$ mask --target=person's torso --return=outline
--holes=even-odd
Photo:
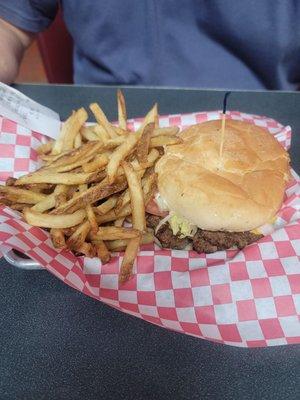
[[[75,43],[74,61],[75,73],[74,80],[79,83],[130,84],[160,86],[239,88],[296,89],[300,81],[300,27],[300,5],[299,1],[261,0],[252,1],[220,0],[112,0],[107,1],[83,0],[62,0],[65,21]]]

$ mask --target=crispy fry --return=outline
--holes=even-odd
[[[142,232],[144,231],[146,227],[144,198],[141,184],[141,180],[133,168],[129,163],[123,161],[122,164],[128,183],[129,190],[131,203],[133,224],[133,228],[137,229]]]
[[[116,206],[118,200],[118,196],[112,196],[108,198],[108,199],[98,206],[97,207],[97,214],[98,214],[102,215],[107,213]]]
[[[118,90],[117,93],[118,114],[118,119],[119,127],[125,130],[127,129],[127,116],[125,99],[123,94],[121,90]]]
[[[103,185],[102,182],[94,186],[89,188],[88,190],[69,200],[64,204],[56,209],[52,211],[52,214],[62,214],[66,212],[72,212],[82,207],[86,204],[92,204],[99,200],[101,200],[123,190],[127,187],[127,183],[125,177],[120,177],[112,184],[107,184]]]
[[[46,198],[46,194],[37,193],[33,191],[23,189],[12,186],[0,186],[0,195],[2,195],[7,199],[13,202],[19,203],[34,204],[38,203]]]
[[[61,249],[66,247],[65,237],[62,229],[60,229],[52,228],[50,231],[50,236],[54,247],[57,248]]]
[[[72,235],[68,238],[66,243],[69,248],[74,250],[81,246],[85,241],[89,233],[91,227],[89,221],[86,221],[81,224],[80,224]]]
[[[73,250],[78,254],[81,254],[87,257],[92,258],[95,256],[95,250],[94,246],[90,243],[85,242],[81,244],[81,246]]]
[[[111,139],[107,140],[104,145],[104,149],[108,150],[113,149],[119,146],[125,142],[126,138],[125,136],[118,136],[118,137]]]
[[[54,141],[53,143],[53,141],[49,141],[49,142],[42,144],[38,147],[36,149],[37,153],[40,155],[49,153],[52,149]]]
[[[98,229],[98,225],[97,220],[95,214],[93,210],[93,208],[89,203],[86,207],[86,209],[87,217],[91,227],[91,231],[94,233],[96,233]]]
[[[107,165],[107,171],[108,179],[109,183],[113,183],[115,179],[117,172],[119,166],[122,160],[129,154],[136,144],[138,139],[138,136],[134,134],[130,134],[125,142],[120,145],[113,153],[110,158],[109,162]]]
[[[175,136],[177,135],[179,131],[179,127],[177,126],[172,126],[170,127],[165,127],[159,128],[159,127],[154,129],[152,133],[151,137],[164,136]]]
[[[140,235],[137,237],[129,240],[126,248],[124,256],[122,262],[120,271],[119,280],[120,283],[124,283],[131,277],[134,263],[135,260],[137,255],[141,239]]]
[[[124,239],[129,239],[133,238],[138,237],[140,236],[140,232],[137,229],[120,227],[110,226],[106,226],[104,227],[99,227],[97,234],[95,236],[96,239],[105,240],[105,241],[109,240]]]
[[[152,137],[150,141],[150,148],[157,147],[165,146],[168,145],[172,145],[182,143],[182,139],[176,136],[155,136],[157,137]]]
[[[128,243],[128,240],[122,239],[117,239],[119,240],[110,241],[106,242],[107,247],[110,251],[115,252],[119,251],[123,251],[125,250]],[[142,245],[145,244],[153,243],[154,241],[154,236],[152,232],[145,232],[142,236],[140,244]]]
[[[154,123],[148,123],[150,124],[146,125],[137,144],[136,150],[137,158],[140,164],[144,164],[147,163],[148,159],[147,158],[149,150],[150,138],[152,134],[154,127]]]
[[[94,160],[93,160],[88,163],[82,165],[82,167],[83,171],[87,173],[89,172],[93,172],[100,169],[101,168],[106,166],[109,160],[109,153],[107,152],[105,153],[103,153],[96,156]]]
[[[17,211],[19,211],[23,212],[24,208],[28,207],[28,204],[24,203],[14,203],[10,204],[6,204],[11,208]],[[2,201],[3,200],[0,200],[0,204]]]
[[[103,111],[100,106],[96,103],[93,103],[89,105],[90,109],[93,113],[96,120],[99,125],[103,126],[106,131],[110,137],[111,138],[117,137],[117,135],[113,128],[107,119]]]
[[[97,240],[93,241],[92,239],[92,244],[93,244],[96,251],[97,256],[101,261],[102,264],[105,264],[109,262],[111,257],[109,250],[107,248],[106,244],[101,240]]]
[[[114,126],[113,127],[115,131],[117,134],[117,135],[121,136],[125,135],[126,136],[131,132],[128,130],[123,129],[117,126],[112,125]]]
[[[36,226],[48,228],[66,228],[74,226],[80,224],[83,220],[85,218],[86,214],[85,210],[79,210],[71,214],[64,214],[56,215],[41,213],[32,210],[28,208],[24,210],[24,217],[27,223],[31,225]]]

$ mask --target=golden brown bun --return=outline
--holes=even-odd
[[[169,146],[165,154],[156,165],[156,171],[158,175],[158,188],[161,195],[166,202],[170,210],[183,217],[204,230],[223,230],[235,232],[251,230],[265,224],[275,215],[282,204],[286,182],[289,178],[289,158],[288,154],[275,138],[264,129],[241,121],[226,120],[225,138],[222,159],[219,155],[221,132],[221,119],[192,126],[182,132],[183,144]]]

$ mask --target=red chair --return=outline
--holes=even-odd
[[[48,29],[38,35],[37,41],[49,83],[73,83],[73,41],[64,23],[61,10],[60,9],[54,21]]]

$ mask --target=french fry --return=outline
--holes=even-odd
[[[96,253],[95,250],[94,246],[90,243],[85,242],[81,244],[81,246],[73,250],[78,254],[81,254],[87,257],[92,258],[94,257]]]
[[[89,172],[93,172],[102,168],[106,166],[109,160],[109,153],[107,152],[105,153],[103,153],[96,156],[94,160],[93,160],[88,163],[82,165],[82,167],[83,171],[87,173]]]
[[[79,148],[82,144],[82,140],[81,136],[80,131],[79,131],[76,136],[74,140],[74,147],[75,149]]]
[[[107,140],[104,145],[104,149],[108,150],[113,149],[119,146],[125,142],[126,138],[125,136],[118,136],[118,137],[111,139]]]
[[[50,229],[50,236],[54,247],[57,248],[61,249],[66,247],[65,237],[62,229],[59,229],[54,228]]]
[[[117,214],[115,211],[116,210],[112,210],[107,213],[103,215],[98,215],[96,216],[98,224],[99,225],[101,225],[108,222],[114,221],[117,219],[131,215],[131,208],[130,204],[128,204],[121,209]]]
[[[0,186],[0,194],[10,201],[18,203],[35,204],[45,199],[46,195],[45,194],[37,193],[33,191],[23,189],[12,186]]]
[[[157,137],[152,137],[150,141],[150,148],[159,147],[169,145],[173,145],[182,143],[182,139],[176,136],[155,136]]]
[[[80,247],[85,241],[89,233],[90,229],[90,221],[86,221],[79,225],[73,234],[68,238],[66,243],[69,248],[74,250]]]
[[[154,128],[154,123],[148,123],[150,124],[146,125],[137,143],[136,151],[137,157],[138,160],[141,165],[146,164],[148,160],[147,156],[148,156],[150,140],[150,138]]]
[[[113,183],[115,179],[118,169],[119,166],[121,162],[131,151],[135,146],[139,137],[135,134],[130,134],[125,142],[124,142],[113,152],[107,165],[107,174],[109,183]]]
[[[106,245],[109,250],[113,252],[122,251],[124,251],[125,250],[128,243],[128,240],[122,239],[117,239],[119,240],[110,241],[106,242]],[[146,244],[153,243],[154,241],[154,237],[153,233],[149,232],[145,232],[142,236],[140,244]]]
[[[111,257],[110,253],[104,241],[100,240],[95,240],[97,241],[92,241],[92,245],[93,244],[96,251],[97,256],[101,261],[102,264],[105,264],[109,262]]]
[[[88,117],[87,113],[84,108],[80,108],[80,109],[72,113],[72,114],[63,125],[59,137],[54,144],[52,150],[51,154],[55,155],[60,153],[65,150],[69,150],[73,148],[75,138],[80,129],[86,121]]]
[[[144,119],[141,125],[137,131],[136,130],[136,135],[140,136],[142,133],[146,125],[147,125],[150,123],[154,123],[156,129],[158,126],[158,108],[156,102],[154,105],[147,114]]]
[[[14,186],[15,182],[16,182],[17,178],[10,177],[8,178],[7,179],[5,183],[6,186]]]
[[[69,185],[77,185],[92,182],[103,179],[106,174],[102,172],[98,173],[97,172],[85,173],[76,173],[72,172],[60,173],[52,173],[49,171],[40,171],[35,173],[23,176],[16,181],[15,185],[18,186],[26,184],[37,183],[47,183]]]
[[[169,127],[155,128],[152,133],[151,137],[164,136],[175,136],[177,135],[179,131],[179,127],[177,126],[173,126]]]
[[[142,188],[141,184],[141,180],[130,164],[124,161],[123,160],[122,165],[125,175],[127,179],[130,196],[132,212],[133,228],[137,229],[142,232],[145,231],[146,226],[145,213],[144,197]]]
[[[103,111],[100,106],[96,103],[92,103],[89,107],[92,112],[93,113],[96,120],[99,125],[102,125],[110,137],[111,138],[117,137],[117,135],[112,126],[107,119]]]
[[[107,184],[103,185],[102,182],[94,186],[89,188],[88,190],[69,200],[64,204],[57,208],[50,213],[55,214],[62,214],[68,212],[73,212],[84,206],[84,205],[88,203],[92,204],[99,200],[101,200],[123,190],[127,187],[127,183],[125,177],[120,177],[112,184]]]
[[[98,214],[102,215],[107,213],[116,206],[118,200],[118,196],[112,196],[108,198],[108,199],[98,206],[97,207],[97,214]]]
[[[11,204],[7,204],[10,208],[14,209],[14,210],[23,212],[23,211],[27,206],[28,208],[28,204],[24,203],[11,203],[13,204],[9,203]],[[0,200],[0,203],[2,203],[2,200]]]
[[[36,149],[37,153],[40,155],[49,153],[52,149],[54,141],[53,143],[53,141],[49,141],[49,142],[42,144],[38,147]]]
[[[24,211],[24,217],[27,223],[33,226],[48,228],[68,228],[80,224],[86,216],[85,210],[79,210],[71,214],[64,214],[56,215],[41,213],[34,211],[30,209],[26,208]]]
[[[119,280],[120,283],[124,283],[131,277],[133,268],[134,262],[136,258],[140,244],[141,238],[140,236],[137,237],[129,240],[126,248],[124,256],[122,262],[120,271]]]
[[[140,232],[137,229],[120,227],[110,226],[105,226],[103,227],[99,227],[97,234],[95,236],[96,239],[98,239],[106,241],[120,239],[128,239],[135,238],[140,236]]]
[[[109,134],[102,125],[96,124],[93,129],[93,131],[96,135],[99,141],[100,139],[103,144],[105,144],[109,139],[110,141],[111,137]]]
[[[87,141],[95,141],[99,140],[99,138],[94,131],[93,126],[82,126],[80,130],[80,132],[83,138]]]
[[[117,134],[117,135],[121,136],[125,135],[126,136],[131,132],[128,130],[123,129],[117,126],[112,125],[114,126],[113,127],[115,131]]]
[[[122,227],[124,223],[125,219],[125,217],[121,217],[117,219],[114,221],[114,226],[118,227]]]
[[[121,90],[118,90],[117,93],[118,114],[118,119],[119,127],[125,130],[127,130],[127,116],[125,99]]]

